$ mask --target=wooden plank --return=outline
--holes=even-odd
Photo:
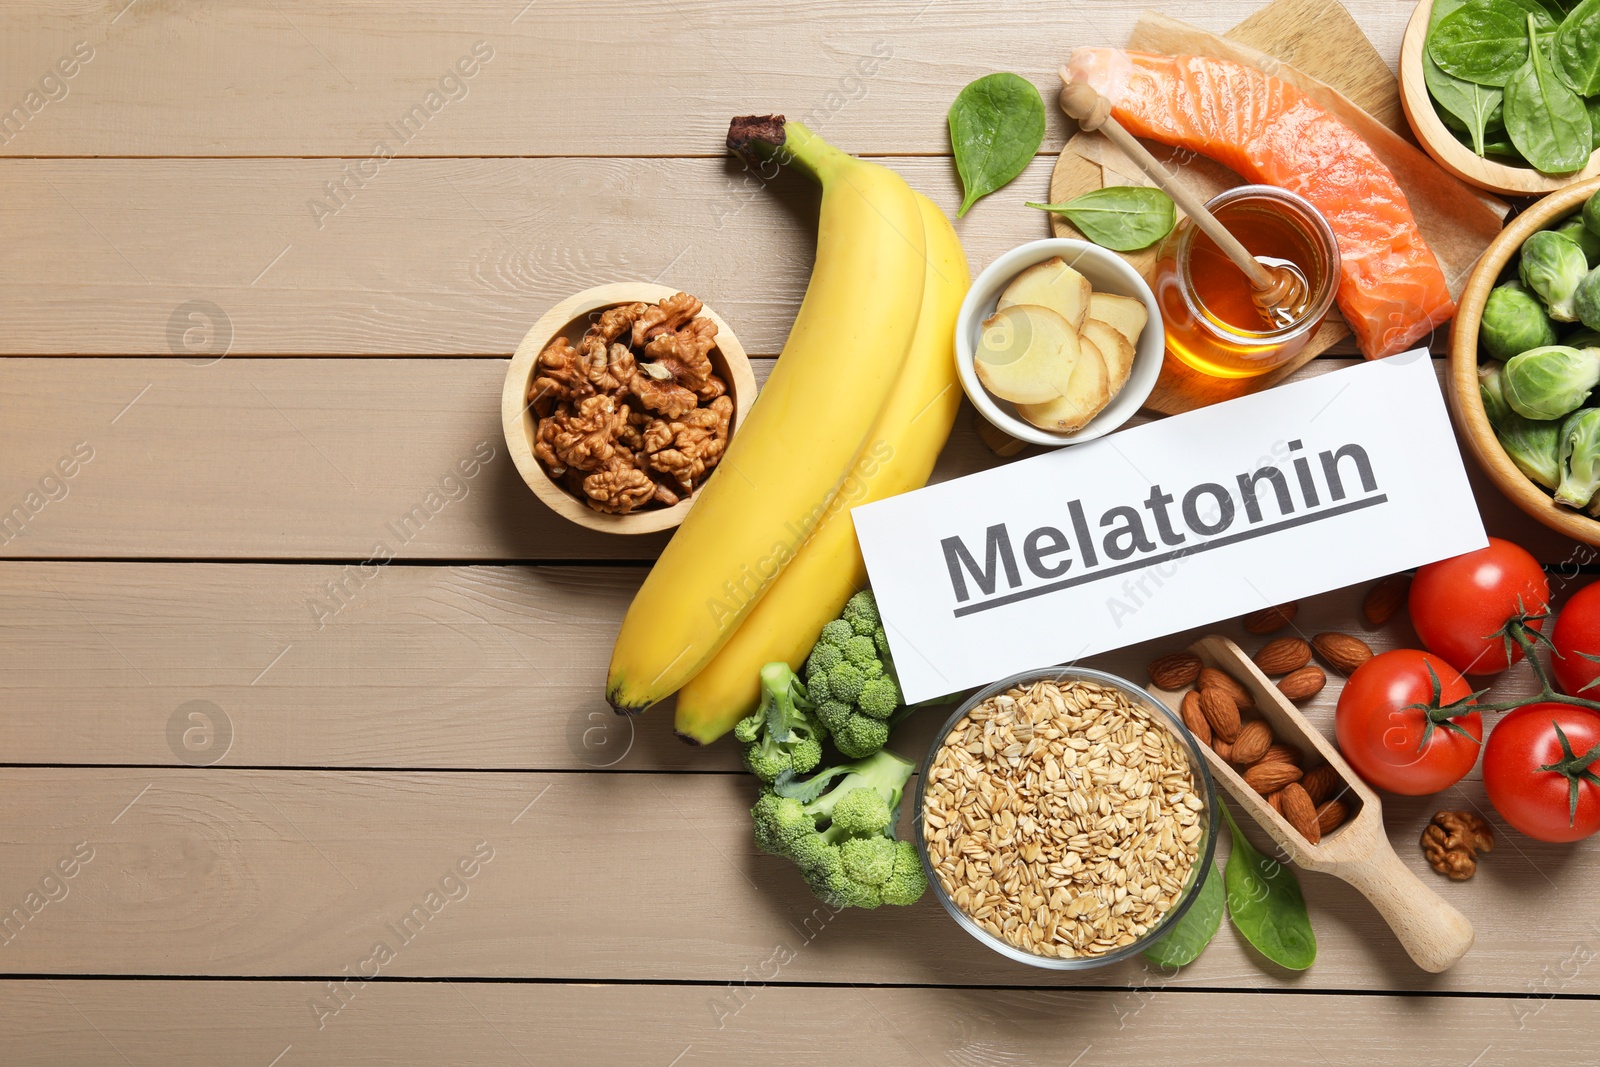
[[[363,361],[339,360],[226,360],[202,368],[171,359],[0,360],[0,392],[12,401],[0,426],[0,518],[36,494],[27,523],[2,528],[0,557],[81,557],[371,560],[387,553],[398,561],[651,559],[658,553],[665,535],[623,537],[588,533],[555,516],[535,499],[506,458],[498,404],[506,363],[496,359]],[[1468,463],[1491,531],[1518,541],[1552,565],[1574,555],[1573,544],[1512,508]],[[937,482],[986,468],[999,462],[974,433],[971,409],[965,406],[933,476]],[[93,456],[47,498],[43,480],[81,445]],[[1297,374],[1301,378],[1349,366],[1349,361],[1318,360]],[[470,480],[458,472],[484,456],[491,457]]]
[[[510,355],[539,316],[564,297],[601,283],[656,280],[698,294],[724,316],[750,354],[779,353],[810,276],[815,238],[816,188],[799,176],[783,172],[768,187],[724,158],[700,159],[393,160],[334,216],[314,216],[307,202],[341,174],[337,160],[0,160],[0,229],[8,239],[0,271],[0,354],[175,355],[201,365],[222,355]],[[1042,156],[1015,182],[955,222],[975,271],[1018,244],[1051,236],[1044,214],[1022,204],[1048,195],[1051,157]],[[953,216],[961,195],[949,159],[886,160]]]
[[[726,0],[587,2],[583,0],[478,0],[441,7],[421,0],[385,0],[348,9],[325,9],[308,0],[252,0],[204,10],[147,2],[54,4],[31,0],[0,11],[0,40],[6,41],[0,99],[13,114],[0,139],[4,155],[265,156],[368,156],[380,142],[400,155],[718,155],[729,117],[753,110],[787,112],[858,151],[946,153],[945,111],[960,85],[996,69],[1015,69],[1051,95],[1055,67],[1073,43],[1121,44],[1136,19],[1137,7],[1103,2],[1069,7],[1040,0],[988,3],[886,0],[843,7],[818,0],[792,0],[755,7]],[[1383,0],[1361,0],[1348,5],[1385,57],[1396,57],[1407,11]],[[1256,8],[1254,0],[1230,0],[1203,8],[1165,0],[1155,7],[1220,32]],[[1052,107],[1049,143],[1060,144],[1065,124]],[[70,62],[76,41],[93,51],[86,66]],[[63,57],[76,69],[69,78],[50,77]],[[446,80],[462,60],[471,77]]]
[[[785,862],[754,850],[747,811],[755,792],[747,776],[687,774],[401,773],[9,768],[0,773],[0,919],[10,916],[0,970],[11,975],[343,976],[377,955],[382,974],[393,977],[537,977],[551,979],[736,981],[786,943],[797,949],[783,981],[835,983],[1130,986],[1150,982],[1143,961],[1059,976],[1018,966],[972,941],[929,897],[914,907],[828,913]],[[1544,846],[1500,828],[1500,844],[1471,883],[1436,883],[1477,927],[1477,945],[1461,966],[1427,982],[1426,989],[1527,993],[1580,947],[1600,945],[1600,928],[1583,916],[1600,868],[1596,845]],[[1231,928],[1174,981],[1184,987],[1405,990],[1424,983],[1374,910],[1343,882],[1301,874],[1319,941],[1319,962],[1305,975],[1274,974]],[[1437,797],[1395,801],[1386,817],[1396,842],[1414,838],[1436,807],[1482,802],[1481,786],[1470,784]],[[1584,966],[1564,976],[1563,993],[1600,994],[1600,971]],[[1401,861],[1434,881],[1416,845],[1400,847]],[[817,951],[797,951],[811,923]],[[42,886],[58,898],[46,904],[27,895]]]
[[[670,704],[633,719],[616,716],[601,697],[612,642],[642,568],[388,567],[364,577],[356,568],[295,565],[0,563],[0,698],[0,751],[10,763],[564,770],[742,770],[733,741],[696,749],[674,738]],[[1403,615],[1376,633],[1357,626],[1363,587],[1354,587],[1304,601],[1295,628],[1307,637],[1331,629],[1352,628],[1380,651],[1419,643]],[[1143,683],[1148,661],[1210,632],[1225,633],[1253,653],[1265,640],[1226,621],[1087,660],[1088,664]],[[893,748],[919,759],[947,714],[931,709],[910,719],[895,735]],[[1338,677],[1303,708],[1316,725],[1331,735]],[[1496,700],[1534,693],[1532,671],[1523,663],[1495,685]],[[1590,579],[1556,574],[1557,602]]]
[[[1320,1062],[1384,1063],[1404,1047],[1409,1064],[1459,1067],[1481,1057],[1481,1064],[1560,1062],[1591,1042],[1591,1003],[1435,997],[1304,997],[1234,993],[1185,994],[1143,989],[1119,991],[795,988],[755,980],[733,989],[686,986],[606,986],[433,983],[369,984],[320,1029],[308,1004],[320,989],[308,983],[172,981],[7,981],[0,984],[0,1023],[7,1035],[7,1055],[19,1067],[126,1067],[126,1063],[211,1067],[222,1047],[236,1063],[299,1065],[385,1065],[401,1063],[516,1065],[569,1063],[732,1064],[786,1060],[800,1049],[811,1062],[923,1067],[931,1063],[1078,1063],[1086,1067],[1132,1062],[1192,1062],[1197,1032],[1217,1057],[1242,1065]]]

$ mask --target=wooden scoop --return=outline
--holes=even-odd
[[[1474,943],[1474,932],[1469,920],[1425,885],[1396,855],[1384,829],[1380,799],[1350,768],[1330,743],[1231,640],[1214,634],[1189,648],[1206,664],[1235,678],[1253,695],[1257,710],[1279,741],[1295,745],[1305,753],[1307,770],[1321,763],[1331,765],[1346,785],[1339,797],[1353,809],[1346,821],[1313,846],[1259,794],[1247,785],[1236,769],[1203,744],[1212,774],[1240,806],[1256,820],[1293,863],[1308,870],[1329,874],[1351,884],[1374,905],[1418,966],[1432,973],[1454,966]],[[1181,692],[1151,690],[1181,717]]]
[[[1159,161],[1111,115],[1111,104],[1089,84],[1071,81],[1065,66],[1058,72],[1065,85],[1060,95],[1060,108],[1086,132],[1100,131],[1120,149],[1210,237],[1246,277],[1253,290],[1254,302],[1268,324],[1275,329],[1287,328],[1305,316],[1309,305],[1309,288],[1302,274],[1291,265],[1265,262],[1254,257],[1184,184],[1178,183]]]

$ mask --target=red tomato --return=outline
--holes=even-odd
[[[1410,704],[1428,704],[1433,698],[1433,677],[1428,673],[1431,665],[1440,685],[1439,704],[1447,705],[1470,695],[1471,688],[1457,671],[1438,657],[1416,650],[1405,649],[1386,652],[1367,661],[1348,678],[1337,704],[1335,727],[1340,752],[1363,779],[1377,788],[1405,795],[1431,795],[1459,781],[1475,764],[1483,735],[1482,718],[1476,711],[1428,726],[1428,716]],[[1449,723],[1459,726],[1472,736],[1459,734]]]
[[[1586,709],[1557,703],[1539,703],[1518,708],[1506,714],[1495,727],[1485,748],[1483,776],[1488,799],[1507,822],[1530,837],[1549,842],[1571,842],[1590,836],[1600,829],[1600,740],[1600,714]],[[1568,741],[1565,751],[1557,727]],[[1573,810],[1574,788],[1577,800]]]
[[[1547,578],[1534,556],[1519,546],[1498,538],[1490,538],[1489,547],[1418,568],[1410,588],[1409,609],[1413,625],[1424,646],[1463,674],[1486,675],[1501,672],[1522,656],[1515,644],[1508,662],[1504,642],[1498,632],[1510,618],[1518,614],[1541,615],[1548,611],[1549,591]],[[1531,621],[1528,627],[1539,630],[1543,621]]]
[[[1552,636],[1555,649],[1551,657],[1551,665],[1559,687],[1566,693],[1591,699],[1600,698],[1600,687],[1595,684],[1600,677],[1600,663],[1587,657],[1600,657],[1600,581],[1582,588],[1564,606],[1557,617]]]

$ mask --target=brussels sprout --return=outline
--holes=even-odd
[[[1600,487],[1600,409],[1582,409],[1572,414],[1562,423],[1560,431],[1560,479],[1555,494],[1556,501],[1575,508],[1582,508],[1589,504]]]
[[[1573,301],[1574,309],[1583,325],[1592,329],[1600,329],[1600,267],[1587,273],[1574,292]]]
[[[1515,413],[1506,402],[1502,393],[1503,369],[1499,363],[1485,362],[1479,366],[1478,374],[1481,394],[1487,416],[1503,449],[1525,476],[1547,489],[1554,490],[1559,483],[1561,467],[1560,458],[1561,424],[1554,420],[1532,420]]]
[[[1586,227],[1593,233],[1600,234],[1600,191],[1587,198],[1581,211],[1580,215]]]
[[[1564,337],[1559,339],[1558,343],[1572,348],[1600,348],[1600,330],[1592,329],[1584,326],[1571,331]]]
[[[1552,232],[1562,235],[1573,241],[1584,252],[1588,265],[1592,268],[1600,263],[1600,235],[1588,229],[1581,214],[1576,214],[1552,228]]]
[[[1546,230],[1533,233],[1522,245],[1519,267],[1521,281],[1543,301],[1551,318],[1563,322],[1577,321],[1577,315],[1573,303],[1573,293],[1588,271],[1587,261],[1581,249],[1570,239],[1553,231]]]
[[[1502,388],[1506,401],[1515,412],[1527,418],[1539,420],[1557,419],[1580,407],[1596,384],[1600,384],[1600,349],[1576,349],[1558,344],[1529,350],[1507,361],[1503,369]]]
[[[1485,303],[1479,329],[1479,340],[1489,355],[1502,361],[1529,349],[1556,344],[1555,330],[1542,304],[1521,282],[1512,281],[1492,289]]]
[[[1478,364],[1478,378],[1481,396],[1486,415],[1491,424],[1497,426],[1508,415],[1514,414],[1504,399],[1503,390],[1503,364],[1493,361],[1485,361]]]

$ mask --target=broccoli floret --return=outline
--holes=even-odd
[[[883,902],[879,888],[853,879],[839,862],[822,872],[814,872],[807,880],[814,893],[832,907],[854,907],[873,910]]]
[[[813,714],[814,706],[804,686],[784,661],[774,661],[761,669],[762,701],[756,712],[740,721],[734,728],[735,739],[745,743],[744,760],[747,767],[763,781],[772,782],[785,772],[800,774],[809,772],[821,762],[824,727]]]
[[[909,841],[896,841],[893,868],[889,878],[879,887],[884,904],[903,906],[912,904],[921,898],[927,887],[926,876],[914,847]]]
[[[844,833],[861,835],[880,834],[888,827],[893,816],[889,802],[877,789],[869,787],[855,787],[843,796],[831,811],[832,827]]]
[[[886,720],[891,716],[900,702],[901,694],[893,679],[885,674],[867,680],[857,700],[861,713],[875,719]]]
[[[835,747],[845,756],[855,759],[863,759],[882,749],[889,737],[889,727],[885,721],[872,718],[857,711],[853,711],[840,729],[830,731]]]
[[[756,843],[762,850],[777,856],[790,856],[803,840],[816,834],[814,821],[799,802],[791,798],[783,797],[765,788],[752,810]]]
[[[851,664],[872,674],[882,669],[873,640],[870,636],[856,635],[845,645],[844,658]]]
[[[847,603],[840,619],[849,624],[854,634],[871,637],[880,624],[880,615],[872,592],[864,590],[853,595]]]
[[[818,717],[840,752],[851,759],[862,759],[881,749],[888,739],[890,720],[903,698],[895,678],[876,601],[869,590],[852,595],[839,618],[825,625],[805,664],[806,682]]]
[[[849,622],[841,618],[832,621],[824,626],[819,636],[819,644],[825,643],[842,649],[855,633]]]
[[[819,640],[813,649],[806,663],[807,676],[819,671],[825,674],[843,660],[843,651],[841,645],[831,644],[824,640]]]
[[[834,767],[803,781],[789,774],[765,790],[752,809],[756,842],[763,850],[795,861],[815,895],[832,905],[872,908],[882,903],[910,904],[921,896],[921,869],[911,843],[895,841],[893,834],[899,805],[913,765],[894,753],[880,750],[866,759]],[[909,857],[911,867],[905,870],[903,853]]]
[[[896,842],[880,835],[869,837],[853,837],[841,843],[840,850],[841,864],[852,881],[878,887],[887,881],[893,871]]]
[[[860,668],[848,662],[842,662],[827,673],[827,687],[829,698],[847,704],[855,704],[867,679],[866,673]]]
[[[851,705],[830,698],[817,705],[817,715],[830,734],[835,734],[844,729],[850,720],[857,713]]]
[[[880,657],[885,664],[892,664],[892,660],[885,630],[881,625],[874,631],[873,638]]]

